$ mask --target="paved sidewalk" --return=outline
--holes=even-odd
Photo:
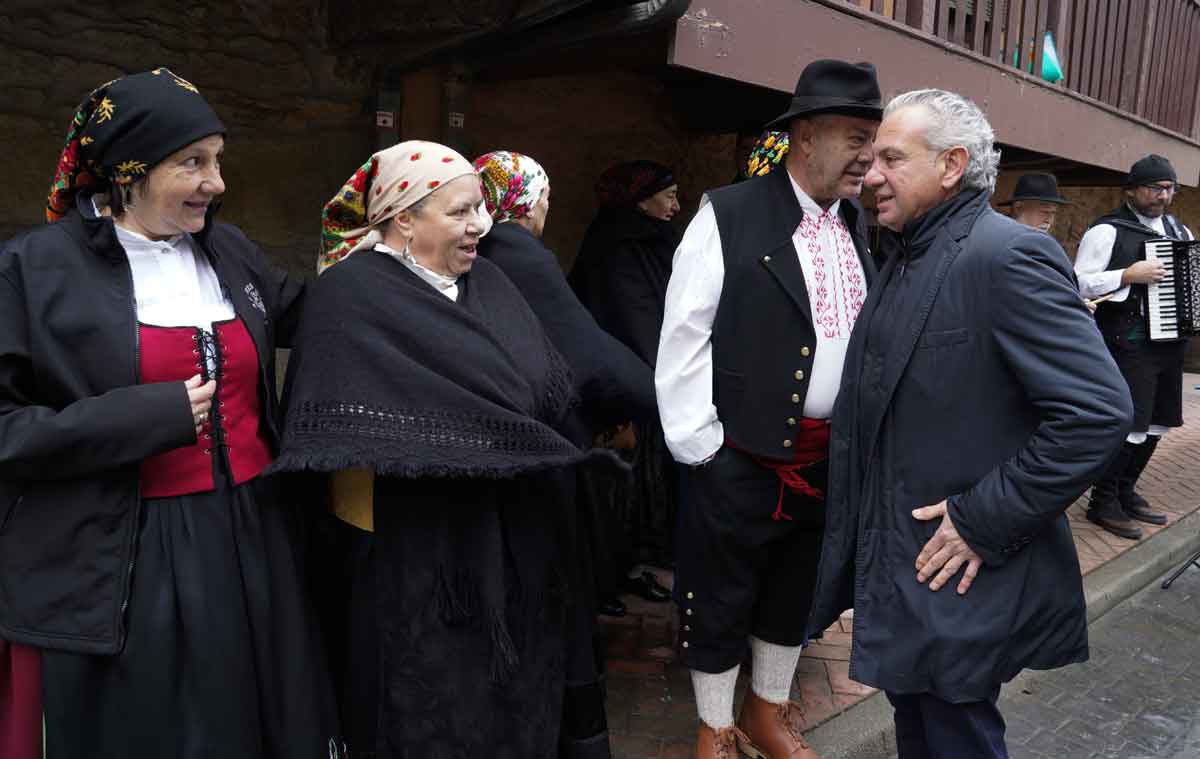
[[[608,635],[609,696],[608,709],[614,759],[676,759],[689,756],[697,725],[690,683],[686,671],[676,664],[674,645],[677,623],[673,604],[653,604],[625,596],[629,614],[619,619],[600,617]],[[1200,389],[1200,373],[1184,376],[1184,416],[1192,423],[1165,436],[1139,483],[1139,490],[1152,504],[1168,513],[1169,521],[1165,527],[1142,525],[1149,537],[1200,508]],[[848,678],[848,665],[852,614],[848,613],[817,642],[804,651],[793,687],[793,697],[805,706],[809,729],[827,721],[876,692]],[[1085,520],[1086,496],[1071,506],[1068,512],[1083,573],[1087,575],[1138,544],[1111,535]],[[670,586],[671,576],[664,572],[659,579]],[[745,688],[745,667],[739,688]]]
[[[1004,690],[1000,704],[1008,724],[1008,742],[1012,759],[1200,759],[1200,569],[1192,566],[1166,591],[1156,582],[1118,606],[1089,628],[1091,660],[1084,664],[1047,672],[1031,673]]]

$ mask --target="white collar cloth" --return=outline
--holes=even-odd
[[[375,244],[374,250],[389,256],[402,263],[420,278],[440,293],[453,301],[457,301],[459,290],[457,283],[458,277],[451,277],[437,273],[419,264],[408,251],[397,251],[384,243],[380,242]]]

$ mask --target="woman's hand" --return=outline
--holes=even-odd
[[[201,375],[197,374],[185,382],[191,407],[191,412],[196,428],[197,438],[201,434],[202,428],[207,422],[216,388],[215,379],[203,384]]]

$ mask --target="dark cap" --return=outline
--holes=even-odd
[[[1170,181],[1177,184],[1177,174],[1168,159],[1160,155],[1150,154],[1134,163],[1125,181],[1125,187],[1133,187],[1163,181]]]
[[[853,64],[838,60],[822,59],[813,62],[806,67],[798,80],[790,108],[783,114],[766,125],[767,130],[786,130],[791,121],[800,117],[826,113],[836,113],[881,121],[883,108],[880,90],[874,65],[865,62]]]

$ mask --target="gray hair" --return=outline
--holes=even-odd
[[[994,147],[994,132],[986,117],[976,104],[961,95],[940,89],[926,89],[906,92],[890,100],[884,111],[885,118],[895,111],[912,106],[922,106],[932,114],[932,123],[926,131],[925,138],[930,147],[938,152],[961,146],[968,151],[969,161],[960,182],[960,189],[994,191],[1001,152]]]

